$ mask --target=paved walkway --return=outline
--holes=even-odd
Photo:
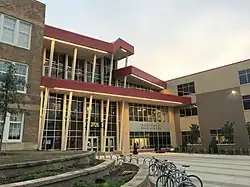
[[[187,154],[173,153],[166,153],[162,154],[148,153],[142,153],[139,155],[145,157],[154,156],[161,159],[165,159],[169,160],[173,162],[179,167],[184,164],[192,166],[187,169],[187,173],[194,174],[200,177],[204,183],[204,187],[250,187],[250,156],[242,156],[210,155]],[[156,181],[155,177],[153,180]]]
[[[153,156],[157,158],[171,161],[176,164],[178,168],[183,164],[190,165],[190,167],[186,170],[188,174],[194,174],[200,177],[204,183],[204,187],[250,187],[250,156],[241,156],[211,155],[188,154],[174,153],[165,153],[161,154],[151,153],[140,153],[139,156],[144,157],[151,157]],[[152,181],[156,182],[157,177],[152,177]],[[112,158],[115,159],[115,157]]]

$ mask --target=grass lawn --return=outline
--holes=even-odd
[[[29,161],[43,160],[47,160],[55,158],[63,157],[67,156],[81,154],[85,152],[81,151],[37,151],[33,150],[35,151],[10,151],[2,152],[5,154],[1,155],[0,156],[0,165],[7,164],[24,162]]]

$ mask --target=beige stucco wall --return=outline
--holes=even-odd
[[[177,85],[195,81],[195,84],[196,94],[200,94],[203,93],[216,91],[231,88],[237,87],[241,84],[239,84],[238,71],[241,70],[246,69],[250,67],[250,60],[246,61],[221,68],[216,69],[200,73],[185,77],[168,81],[167,82],[167,87],[170,91],[168,92],[176,93],[177,95]]]
[[[187,117],[181,117],[180,120],[180,127],[181,131],[188,131],[190,130],[189,126],[190,128],[191,124],[195,124],[199,125],[199,123],[198,116],[191,116]]]

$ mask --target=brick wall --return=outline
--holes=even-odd
[[[27,142],[36,144],[37,140],[38,124],[39,116],[40,94],[40,81],[42,72],[41,68],[42,64],[42,58],[43,38],[44,32],[45,10],[45,5],[35,0],[2,0],[0,3],[0,12],[14,17],[23,20],[32,24],[32,28],[31,43],[30,50],[24,49],[1,43],[0,44],[0,59],[3,59],[18,62],[24,63],[29,65],[28,73],[28,83],[30,87],[27,92],[27,96],[29,97],[29,104],[33,104],[33,107],[28,107],[29,111],[29,115],[26,115],[25,118],[23,142]]]

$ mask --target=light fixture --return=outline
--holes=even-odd
[[[233,90],[231,91],[232,95],[238,94],[237,93],[237,91]]]

